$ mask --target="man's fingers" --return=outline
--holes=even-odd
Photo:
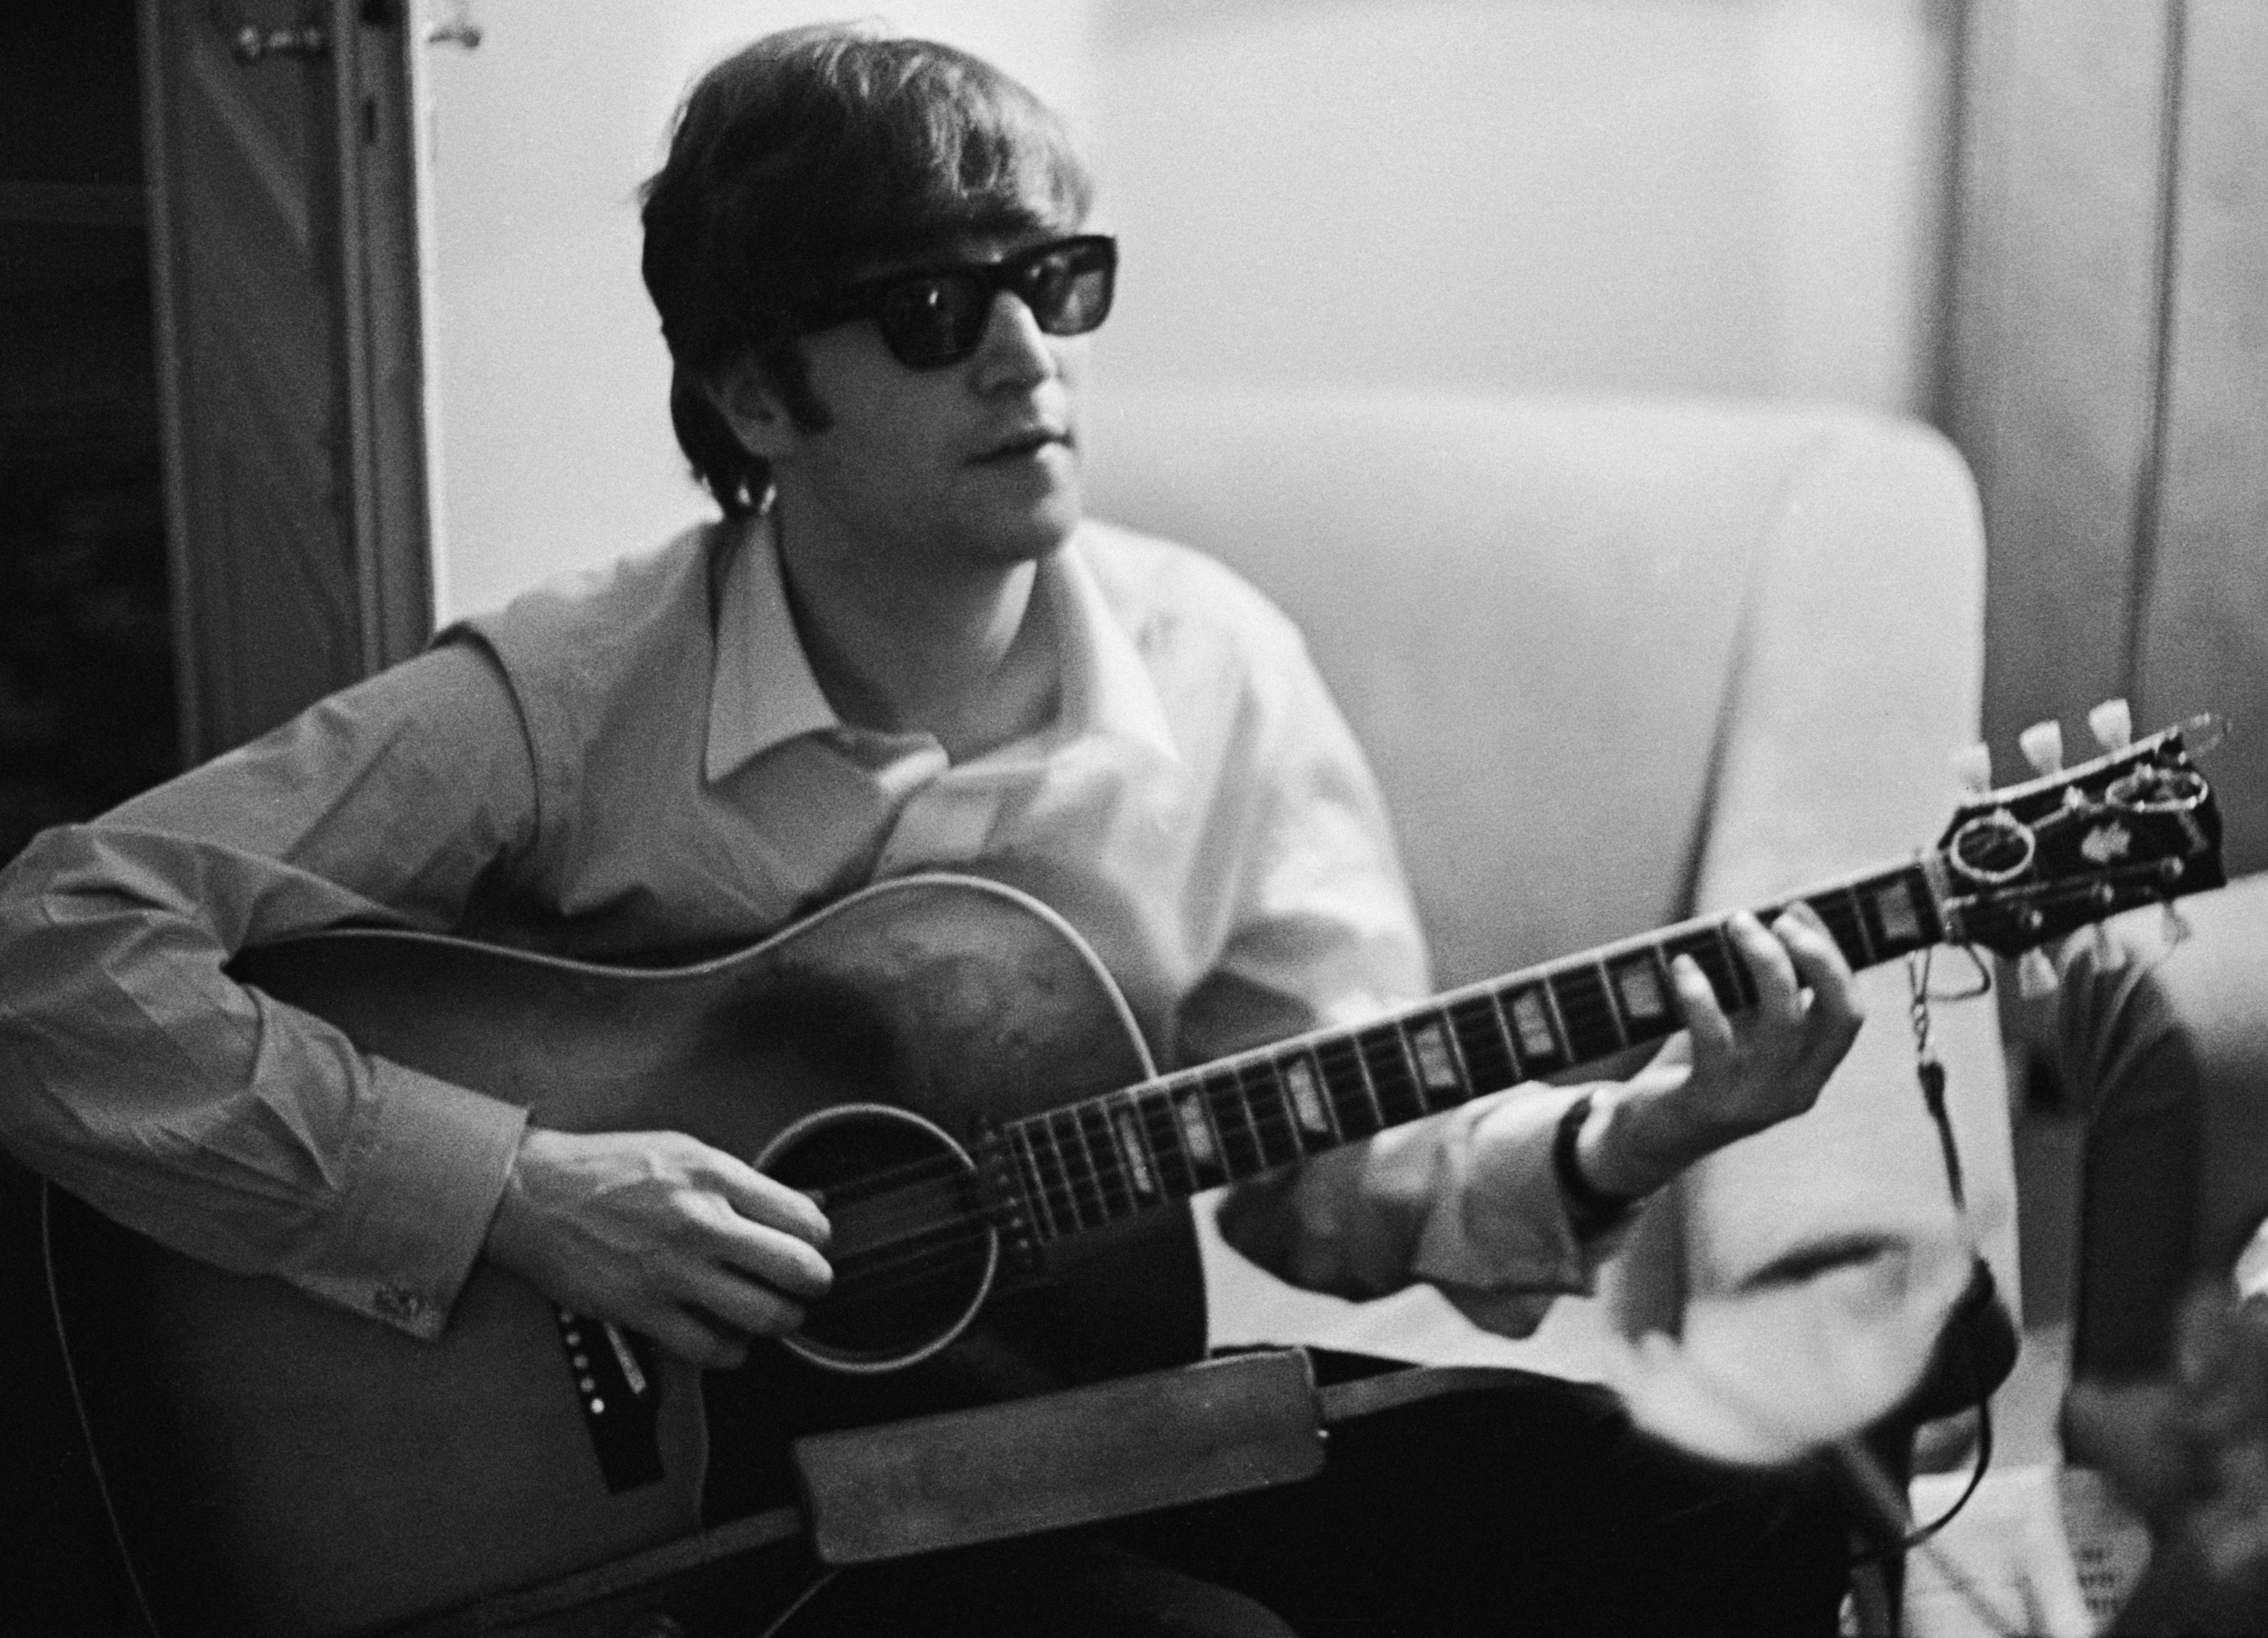
[[[833,1284],[833,1271],[825,1259],[805,1241],[735,1215],[727,1215],[718,1227],[715,1249],[721,1263],[749,1278],[777,1289],[792,1297],[815,1298],[824,1295]]]
[[[1864,1019],[1851,966],[1830,933],[1808,905],[1799,905],[1777,919],[1772,930],[1786,951],[1798,981],[1810,992],[1811,1004],[1806,1019],[1815,1037],[1840,1054]]]
[[[642,1317],[627,1322],[653,1340],[658,1345],[703,1370],[737,1369],[747,1358],[748,1346],[744,1335],[729,1333],[674,1305],[658,1304]]]
[[[733,1333],[747,1335],[780,1336],[800,1327],[806,1314],[801,1304],[733,1268],[703,1264],[684,1273],[679,1283],[682,1298],[705,1311]]]
[[[809,1196],[762,1173],[738,1158],[720,1150],[715,1152],[715,1183],[740,1215],[750,1222],[790,1234],[811,1247],[824,1249],[832,1230],[823,1212]]]
[[[1671,978],[1682,1004],[1686,1028],[1692,1041],[1697,1062],[1706,1056],[1727,1054],[1734,1046],[1732,1028],[1705,973],[1692,956],[1680,955],[1671,964]]]
[[[1768,931],[1752,914],[1744,911],[1729,917],[1725,926],[1750,974],[1756,991],[1756,1012],[1764,1018],[1800,1017],[1802,1009],[1800,988],[1790,951],[1774,931]]]

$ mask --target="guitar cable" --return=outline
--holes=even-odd
[[[1949,1524],[1975,1495],[1990,1465],[1994,1448],[1990,1403],[1992,1389],[1984,1381],[1972,1331],[1992,1311],[1995,1287],[1989,1266],[1978,1256],[1970,1283],[1950,1317],[1948,1328],[1960,1333],[1959,1362],[1967,1377],[1967,1404],[1959,1408],[1973,1411],[1977,1420],[1975,1450],[1968,1481],[1955,1500],[1926,1524],[1910,1528],[1890,1543],[1852,1555],[1853,1568],[1904,1554],[1926,1543]],[[1949,1191],[1956,1215],[1966,1216],[1965,1189],[1958,1145],[1946,1100],[1947,1071],[1931,1043],[1930,1001],[1970,1001],[1989,996],[1994,988],[1991,970],[1971,946],[1959,945],[1978,976],[1975,987],[1933,998],[1929,987],[1933,950],[1926,949],[1905,960],[1910,990],[1909,1015],[1915,1042],[1916,1070],[1925,1105],[1938,1135]],[[1864,1449],[1843,1451],[1846,1460],[1870,1461],[1887,1487],[1887,1476]],[[1871,1493],[1875,1487],[1861,1479],[1861,1489]]]
[[[802,1590],[774,1620],[756,1634],[756,1638],[777,1638],[793,1619],[803,1611],[816,1596],[832,1583],[841,1573],[839,1569],[829,1568],[821,1571],[808,1586]]]

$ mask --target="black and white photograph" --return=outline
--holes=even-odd
[[[2268,16],[2257,0],[59,0],[0,16],[0,1631],[59,1638],[2086,1638],[2268,1634]]]

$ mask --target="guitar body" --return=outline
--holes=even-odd
[[[634,1430],[659,1473],[626,1484],[603,1466],[575,1349],[621,1355],[596,1328],[571,1344],[552,1304],[514,1276],[478,1265],[438,1343],[423,1343],[264,1278],[237,1276],[165,1250],[50,1189],[48,1256],[58,1321],[122,1545],[162,1632],[317,1634],[372,1630],[541,1581],[689,1533],[714,1517],[793,1499],[786,1449],[798,1435],[1024,1394],[1197,1358],[1205,1339],[1201,1272],[1187,1206],[1151,1212],[1031,1259],[964,1257],[905,1290],[925,1341],[853,1370],[759,1344],[744,1370],[705,1377],[639,1344],[652,1427]],[[930,876],[877,885],[735,957],[669,971],[615,970],[412,933],[342,930],[247,954],[239,976],[340,1026],[365,1051],[526,1106],[537,1124],[570,1131],[677,1128],[754,1161],[816,1115],[869,1103],[912,1113],[949,1138],[1141,1080],[1152,1069],[1130,1012],[1099,962],[1063,921],[1022,894],[981,881]],[[975,1295],[967,1325],[942,1322]]]

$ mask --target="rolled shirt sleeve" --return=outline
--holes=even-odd
[[[1513,1336],[1532,1332],[1557,1295],[1585,1292],[1621,1235],[1577,1236],[1551,1163],[1557,1122],[1583,1089],[1528,1086],[1491,1094],[1235,1187],[1223,1200],[1218,1220],[1226,1243],[1271,1273],[1301,1286],[1356,1299],[1381,1296],[1420,1280],[1436,1285],[1476,1323]],[[1381,797],[1357,742],[1300,650],[1260,708],[1258,786],[1240,851],[1233,927],[1219,965],[1183,1006],[1176,1056],[1196,1062],[1310,1029],[1352,1027],[1426,996],[1431,987],[1423,943]]]
[[[330,1025],[232,981],[225,965],[239,950],[347,922],[443,929],[454,923],[479,883],[533,835],[534,778],[517,708],[495,664],[475,647],[449,644],[328,700],[273,733],[86,824],[43,833],[0,878],[0,1059],[7,1078],[0,1136],[17,1157],[132,1229],[234,1272],[278,1275],[311,1293],[423,1337],[437,1334],[483,1242],[526,1118],[518,1106],[360,1053]]]

